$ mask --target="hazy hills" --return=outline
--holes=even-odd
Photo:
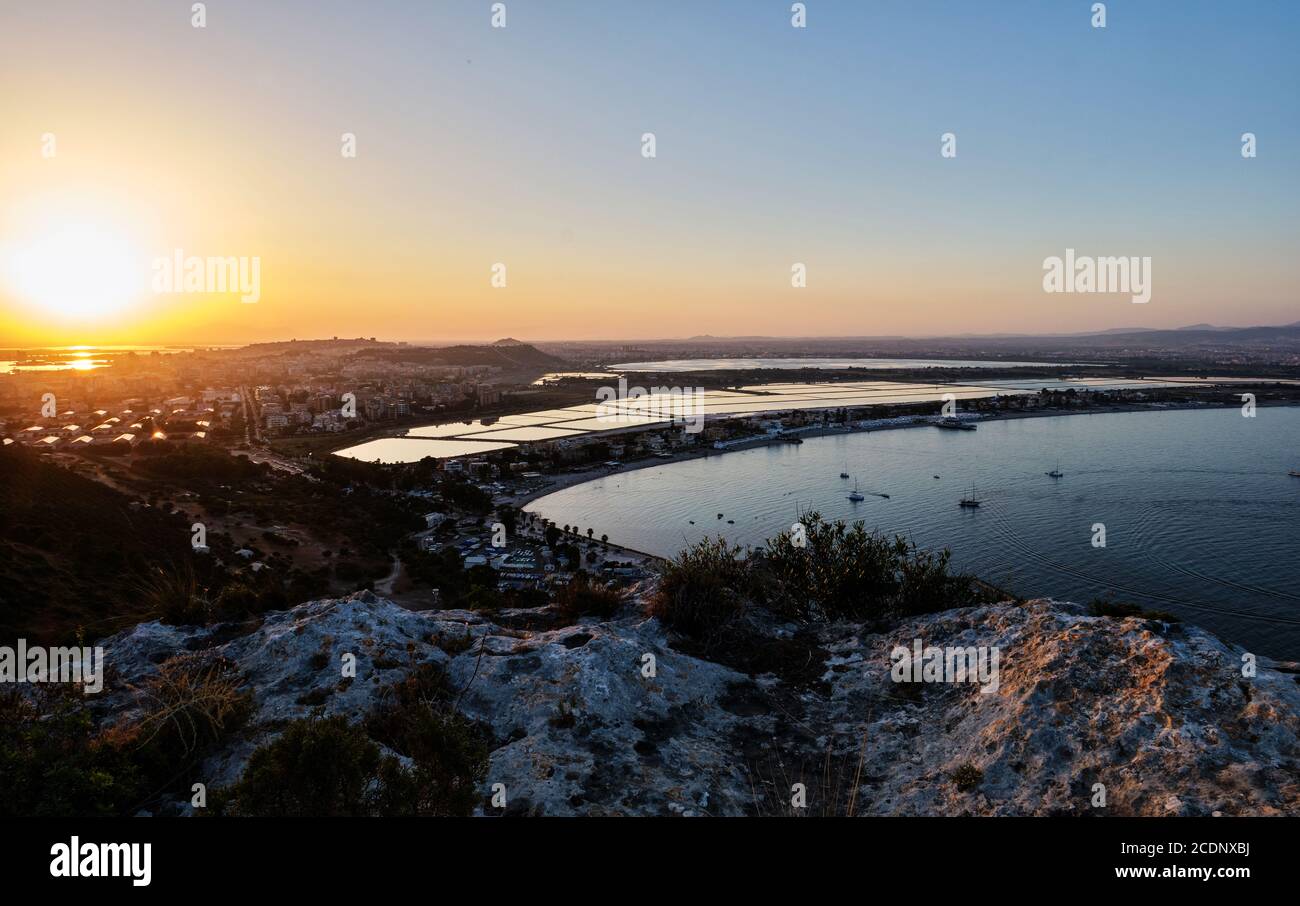
[[[431,366],[471,366],[484,365],[515,369],[551,369],[565,366],[564,360],[541,351],[532,345],[515,341],[499,341],[491,345],[457,345],[441,347],[405,346],[407,345],[372,347],[359,350],[353,356]]]

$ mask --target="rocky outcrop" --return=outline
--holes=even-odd
[[[1300,814],[1300,689],[1295,676],[1262,658],[1255,676],[1243,676],[1242,653],[1196,627],[1086,615],[1080,607],[1046,600],[950,611],[910,620],[882,634],[843,623],[803,632],[804,670],[753,675],[680,651],[656,620],[637,616],[542,630],[509,626],[550,625],[521,612],[489,618],[470,611],[410,612],[369,592],[274,613],[246,633],[143,624],[103,642],[117,685],[101,702],[106,715],[130,712],[130,689],[178,650],[208,650],[235,663],[253,695],[256,709],[246,729],[203,767],[210,787],[236,780],[252,752],[292,719],[316,713],[360,718],[373,706],[376,692],[422,662],[444,666],[458,695],[458,709],[489,727],[495,738],[484,795],[486,812],[491,784],[505,783],[510,814],[718,815],[807,813],[862,814]],[[924,646],[997,649],[997,691],[969,682],[897,682],[891,675],[893,649],[911,649],[918,638]],[[344,678],[340,665],[354,654],[357,676]],[[796,627],[775,627],[777,637],[794,638]]]

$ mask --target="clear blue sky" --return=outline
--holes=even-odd
[[[252,223],[273,272],[295,274],[241,323],[195,314],[209,337],[294,333],[307,310],[333,333],[549,338],[748,333],[912,333],[1265,323],[1300,320],[1300,52],[1300,1],[1117,0],[1107,4],[1107,29],[1091,28],[1091,0],[974,1],[808,0],[808,28],[793,30],[786,0],[506,0],[508,28],[489,28],[490,1],[210,0],[206,33],[189,28],[188,2],[26,3],[5,0],[0,93],[14,129],[0,151],[53,122],[76,136],[79,121],[112,113],[132,127],[84,137],[134,154],[136,171],[187,172],[214,200],[190,212],[233,233]],[[1116,297],[1048,296],[1041,291],[1042,259],[1072,246],[1082,254],[1152,256],[1154,295],[1144,307]],[[484,275],[495,260],[512,263],[510,295],[492,295]],[[338,166],[338,133],[356,132],[362,152],[351,170]],[[792,303],[788,270],[794,261],[809,265],[809,289]],[[1257,133],[1259,158],[1241,159],[1240,133]],[[639,157],[640,134],[657,134],[657,160]],[[957,159],[939,158],[941,133],[957,134]]]

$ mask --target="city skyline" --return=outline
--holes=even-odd
[[[791,28],[790,4],[682,4],[603,15],[589,4],[508,3],[506,28],[493,28],[489,4],[395,4],[385,18],[350,3],[210,4],[204,28],[194,28],[188,6],[143,0],[111,10],[58,1],[5,13],[12,44],[0,66],[12,108],[0,155],[0,344],[237,343],[338,335],[413,341],[647,339],[700,336],[937,336],[1293,323],[1300,278],[1290,254],[1300,234],[1292,214],[1300,197],[1295,56],[1288,51],[1300,11],[1281,3],[1254,3],[1225,15],[1216,3],[1182,4],[1177,15],[1110,3],[1106,28],[1092,27],[1088,4],[926,4],[873,7],[809,3],[806,28]],[[1043,261],[1074,248],[1082,255],[1149,257],[1153,292],[1145,305],[1122,293],[1056,295],[1043,292]],[[188,255],[259,262],[257,303],[243,304],[238,293],[153,292],[154,259]],[[1257,157],[1242,157],[1243,134],[1257,136]],[[642,156],[644,133],[655,134],[655,158]],[[806,288],[791,287],[794,266],[806,268]],[[954,135],[955,157],[942,156],[944,134]],[[505,264],[506,287],[492,286],[496,265]],[[356,157],[344,157],[345,134],[355,136]]]

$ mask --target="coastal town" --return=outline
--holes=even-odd
[[[511,339],[480,347],[427,347],[333,339],[223,349],[47,352],[15,360],[0,380],[0,434],[6,447],[15,446],[151,505],[184,514],[209,537],[226,539],[228,567],[324,594],[376,588],[406,606],[422,609],[481,588],[514,601],[543,601],[580,576],[616,590],[651,576],[657,557],[624,547],[602,526],[554,525],[526,510],[531,500],[603,475],[771,444],[797,444],[815,436],[930,426],[973,428],[980,420],[1130,409],[1240,405],[1239,378],[1149,381],[1095,369],[1077,383],[1066,383],[1070,368],[1005,369],[1001,386],[982,378],[983,392],[952,395],[972,382],[921,384],[922,370],[892,374],[912,383],[866,383],[852,371],[820,373],[816,384],[746,385],[742,375],[698,373],[692,379],[715,384],[710,399],[741,400],[744,409],[701,419],[696,431],[677,419],[591,419],[599,388],[628,378],[589,359],[566,360]],[[284,488],[323,481],[399,499],[407,526],[382,545],[349,544],[340,525],[299,519],[292,506],[249,506],[239,498],[290,496]],[[423,443],[404,434],[448,436],[459,427],[465,433],[460,450],[375,464],[346,454],[395,437],[397,445]],[[1281,379],[1248,383],[1261,406],[1296,400],[1297,384]],[[241,460],[257,478],[258,489],[208,481]],[[352,494],[329,506],[343,508],[360,497]]]

